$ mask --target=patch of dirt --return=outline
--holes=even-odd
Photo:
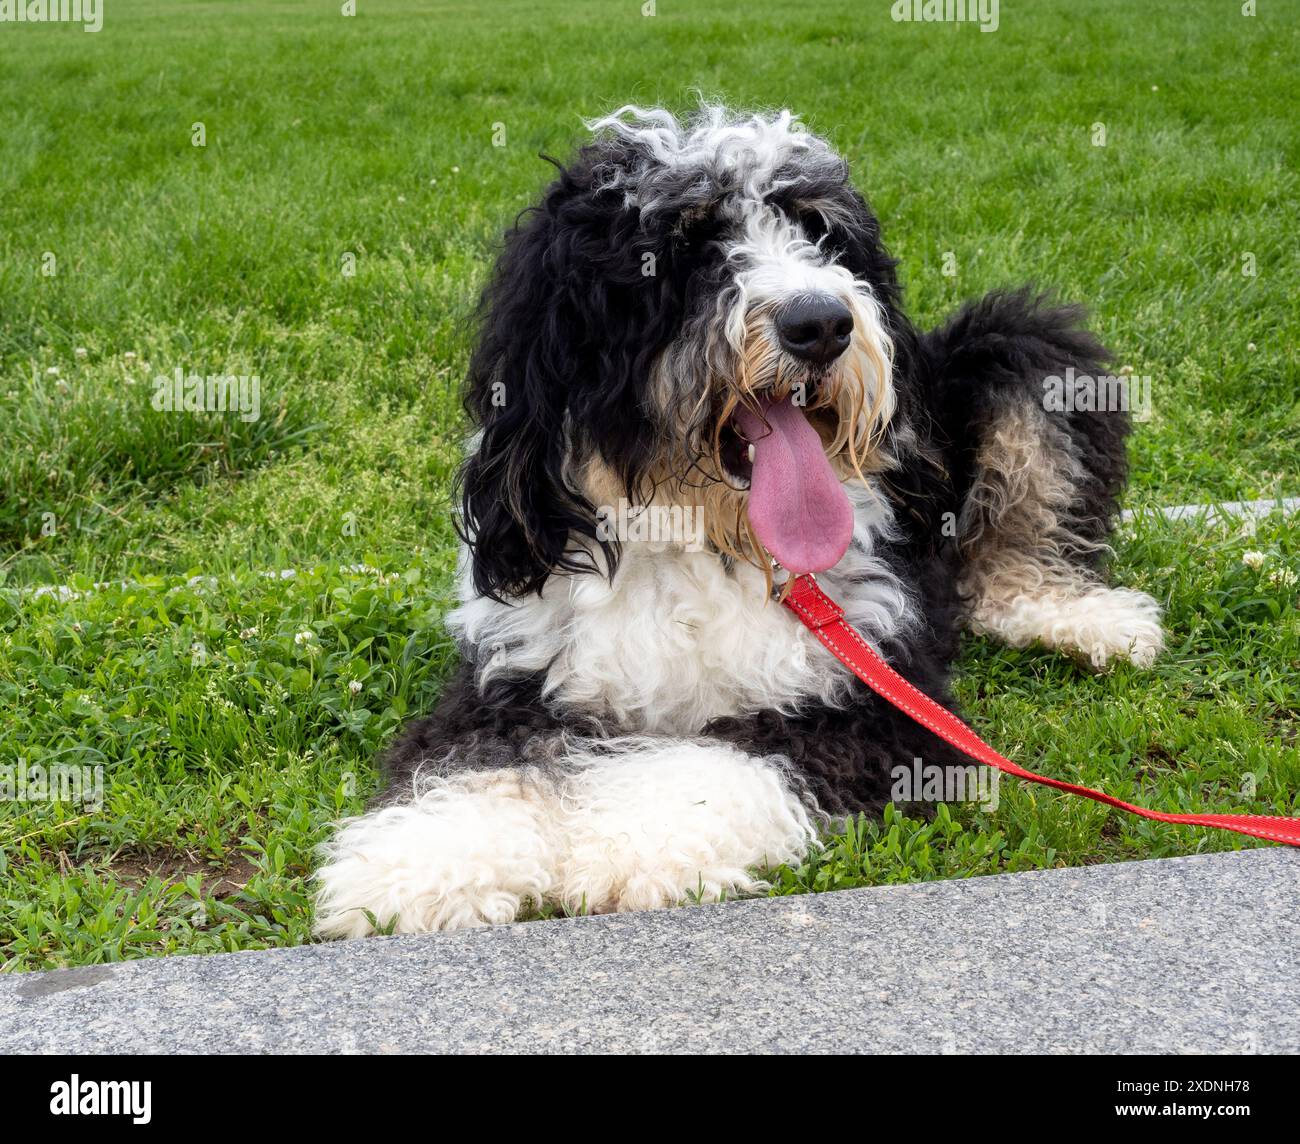
[[[1178,770],[1183,765],[1179,756],[1171,752],[1162,745],[1156,742],[1149,742],[1145,750],[1145,758],[1147,762],[1137,769],[1138,777],[1145,778],[1155,773],[1170,770]]]
[[[157,877],[165,883],[177,883],[196,874],[200,877],[203,895],[218,898],[233,896],[242,890],[257,871],[257,867],[245,857],[235,857],[220,867],[198,860],[191,855],[172,852],[161,852],[156,854],[124,853],[108,856],[103,868],[114,875],[119,881],[135,886],[142,885],[152,877]]]
[[[1262,713],[1262,717],[1272,730],[1275,730],[1281,743],[1288,748],[1294,746],[1300,738],[1300,712],[1289,708],[1267,708]]]

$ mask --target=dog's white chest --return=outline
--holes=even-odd
[[[621,569],[613,587],[589,577],[572,587],[571,637],[547,680],[566,703],[608,711],[621,729],[688,735],[698,733],[711,719],[775,707],[790,711],[803,696],[822,692],[835,674],[803,628],[781,607],[768,599],[762,574],[746,565],[728,575],[718,557],[703,553],[639,553]]]
[[[645,544],[627,546],[613,583],[594,575],[552,578],[543,594],[510,606],[472,597],[447,617],[452,632],[474,650],[482,680],[501,674],[544,673],[546,696],[566,708],[592,714],[607,722],[608,731],[695,735],[712,719],[768,710],[790,714],[809,701],[839,704],[854,685],[850,675],[787,610],[768,597],[761,571],[742,564],[728,572],[715,554]],[[873,567],[875,579],[857,580],[871,559],[853,551],[825,580],[870,640],[894,634],[911,616],[905,591],[884,567]]]

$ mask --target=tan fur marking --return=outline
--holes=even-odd
[[[1082,656],[1094,667],[1101,669],[1118,656],[1149,667],[1163,644],[1159,606],[1150,596],[1133,590],[1108,588],[1089,570],[1079,565],[1078,556],[1106,547],[1086,539],[1070,527],[1070,508],[1083,473],[1067,434],[1036,407],[1010,406],[995,418],[990,433],[977,454],[977,477],[961,514],[959,533],[968,563],[961,589],[973,600],[969,621],[973,631],[997,636],[1012,646],[1027,646],[1036,642]]]

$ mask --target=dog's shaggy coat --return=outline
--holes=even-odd
[[[595,135],[512,230],[487,291],[466,401],[476,431],[462,474],[460,604],[447,619],[465,657],[432,716],[411,724],[383,760],[388,787],[369,813],[339,825],[319,875],[318,932],[332,937],[507,923],[529,904],[595,912],[648,908],[762,889],[761,870],[803,857],[831,818],[883,808],[896,765],[965,763],[950,747],[867,691],[773,598],[773,564],[749,514],[755,455],[740,413],[792,401],[816,431],[852,505],[853,542],[819,580],[867,640],[924,692],[951,706],[947,680],[962,625],[1020,646],[1039,641],[1103,667],[1118,656],[1149,665],[1161,646],[1158,605],[1146,594],[1105,586],[1098,571],[1124,479],[1127,418],[1121,410],[1052,412],[1043,397],[1047,377],[1101,374],[1107,356],[1074,309],[1022,291],[989,294],[931,333],[909,323],[877,221],[849,180],[846,163],[786,114],[737,117],[710,107],[687,122],[631,107],[593,125]],[[704,542],[612,536],[607,526],[617,505],[699,514]],[[810,305],[835,323],[791,324]]]

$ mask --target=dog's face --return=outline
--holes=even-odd
[[[891,335],[902,327],[892,261],[880,246],[877,222],[849,181],[847,164],[786,114],[735,119],[714,108],[681,126],[668,113],[626,110],[592,125],[598,136],[560,175],[536,209],[512,232],[484,301],[485,325],[471,368],[468,406],[482,433],[463,474],[464,522],[474,548],[476,589],[490,595],[537,591],[551,571],[589,567],[596,549],[615,560],[618,546],[598,525],[613,506],[679,506],[697,514],[717,551],[767,566],[772,554],[797,571],[823,564],[852,518],[836,485],[883,466],[882,433],[894,410]]]

